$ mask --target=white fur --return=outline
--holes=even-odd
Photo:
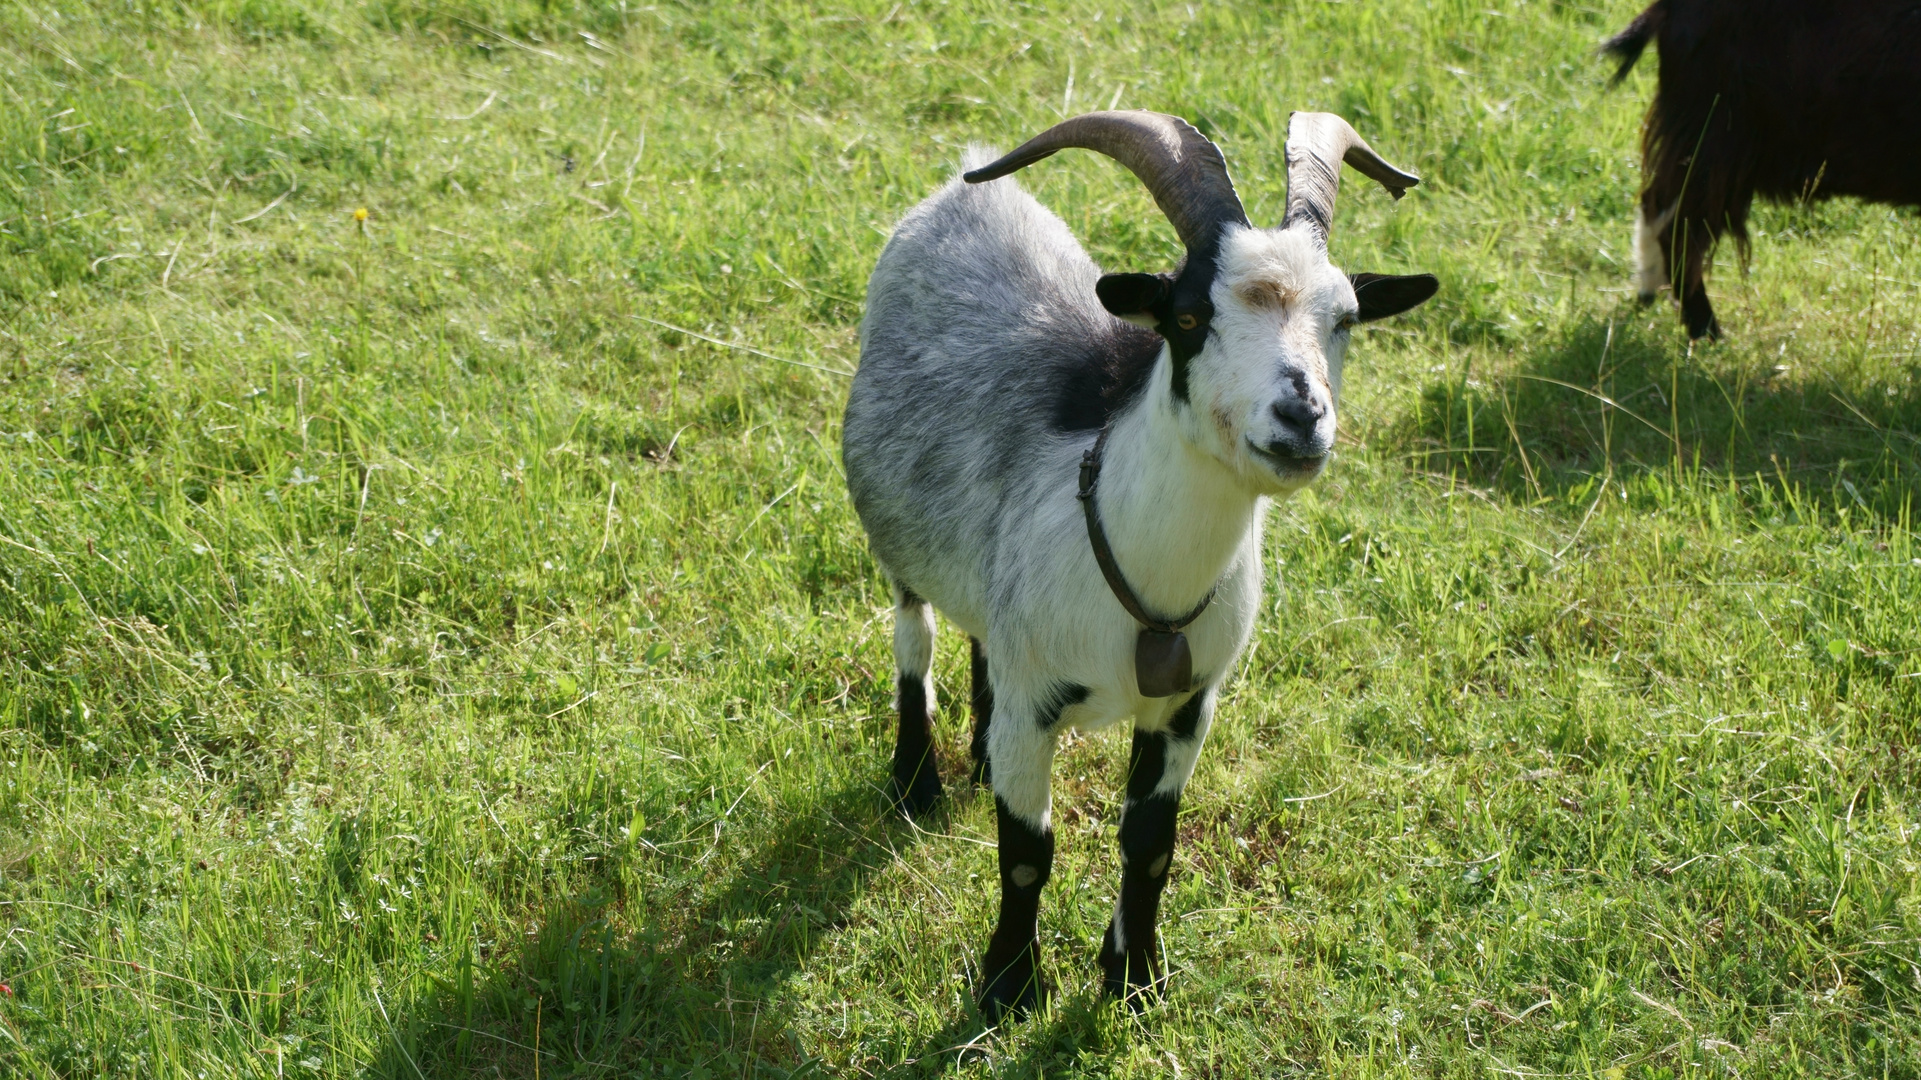
[[[1349,335],[1340,322],[1356,312],[1357,302],[1348,277],[1330,264],[1316,236],[1305,226],[1284,230],[1232,229],[1225,238],[1213,291],[1215,339],[1197,360],[1190,381],[1197,417],[1214,420],[1219,430],[1213,437],[1189,436],[1243,476],[1247,485],[1263,494],[1290,495],[1320,473],[1281,474],[1252,450],[1288,436],[1270,408],[1298,396],[1289,372],[1304,374],[1310,399],[1326,410],[1301,453],[1326,455],[1333,447],[1344,354]],[[1286,297],[1282,304],[1249,302],[1249,292],[1264,292],[1270,284]]]
[[[931,674],[936,619],[932,607],[924,602],[909,604],[896,601],[893,642],[897,670],[903,676],[920,680],[928,713],[933,714],[937,707],[935,687]],[[900,707],[897,699],[894,707]]]
[[[1210,727],[1217,700],[1213,694],[1204,703],[1192,737],[1184,739],[1174,738],[1167,740],[1162,775],[1153,793],[1156,797],[1176,797],[1182,792],[1196,765],[1200,751]]]
[[[1659,291],[1670,284],[1667,262],[1659,238],[1659,232],[1673,215],[1672,208],[1652,223],[1647,220],[1643,209],[1637,205],[1632,247],[1633,279],[1638,295],[1643,301],[1652,300]]]
[[[900,673],[912,676],[924,676],[931,670],[932,654],[936,624],[933,610],[925,603],[908,604],[896,603],[893,642],[897,668]]]

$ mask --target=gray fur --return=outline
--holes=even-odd
[[[943,614],[985,641],[987,600],[1002,519],[1027,517],[1019,509],[1071,485],[1078,448],[1064,441],[1054,422],[1063,388],[1085,375],[1087,354],[1122,354],[1153,334],[1115,319],[1101,308],[1093,290],[1100,273],[1062,221],[1010,180],[972,186],[955,179],[900,221],[871,278],[861,333],[862,357],[845,416],[843,444],[849,487],[876,556],[892,576],[933,599]],[[1065,461],[1066,469],[1038,476],[1033,465],[1042,460]],[[973,151],[966,167],[993,160],[992,152]]]

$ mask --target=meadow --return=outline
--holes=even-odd
[[[1911,514],[1921,468],[1921,231],[1914,214],[1850,202],[1762,209],[1751,260],[1723,249],[1711,285],[1729,340],[1691,348],[1667,305],[1636,306],[1626,276],[1640,124],[1655,64],[1612,91],[1594,45],[1633,16],[1636,0],[1388,0],[1278,3],[694,0],[20,0],[0,10],[0,1073],[23,1077],[1580,1076],[1921,1076],[1921,555]],[[950,775],[948,811],[916,826],[886,811],[890,740],[890,603],[843,490],[837,440],[867,275],[894,219],[948,177],[969,141],[1011,146],[1065,114],[1113,105],[1187,115],[1221,143],[1255,222],[1279,221],[1289,111],[1335,110],[1424,183],[1397,205],[1349,172],[1332,254],[1344,268],[1440,275],[1440,296],[1412,315],[1356,334],[1330,476],[1269,518],[1265,614],[1188,790],[1163,924],[1171,994],[1137,1019],[1103,1001],[1093,958],[1111,908],[1124,732],[1067,740],[1056,774],[1059,857],[1041,920],[1057,1000],[1029,1021],[986,1032],[969,992],[995,905],[992,801]],[[1021,176],[1110,269],[1165,269],[1179,245],[1132,177],[1093,155],[1061,155]],[[965,760],[966,641],[944,629],[936,664],[945,760]]]

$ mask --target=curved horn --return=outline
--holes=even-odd
[[[1339,182],[1340,165],[1344,161],[1388,189],[1397,201],[1409,187],[1419,184],[1419,177],[1396,168],[1376,154],[1342,117],[1329,113],[1294,112],[1291,117],[1286,148],[1288,187],[1283,229],[1302,221],[1312,224],[1324,246],[1331,228]]]
[[[1120,161],[1143,182],[1190,252],[1212,247],[1225,223],[1249,224],[1219,149],[1200,132],[1179,117],[1146,111],[1104,111],[1079,115],[1054,126],[989,165],[963,174],[967,183],[980,183],[1004,176],[1066,148],[1090,149]]]

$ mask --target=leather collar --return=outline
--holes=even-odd
[[[1211,603],[1219,586],[1218,581],[1195,608],[1179,619],[1165,620],[1151,616],[1127,582],[1108,543],[1095,502],[1095,495],[1105,444],[1111,429],[1111,424],[1102,427],[1093,448],[1084,453],[1080,467],[1078,498],[1083,506],[1089,540],[1097,562],[1110,589],[1121,604],[1134,619],[1147,628],[1169,634],[1176,633],[1199,617]]]

